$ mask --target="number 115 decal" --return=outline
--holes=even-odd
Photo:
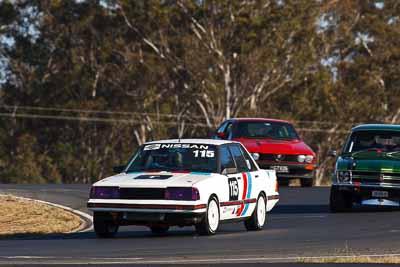
[[[197,157],[206,158],[211,158],[215,157],[215,151],[211,150],[194,150],[193,153],[194,153],[194,157],[199,158]]]
[[[229,190],[229,199],[230,201],[234,200],[238,200],[239,196],[239,186],[238,182],[236,178],[228,178]]]

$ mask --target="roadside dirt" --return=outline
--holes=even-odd
[[[5,196],[0,196],[0,237],[19,234],[40,234],[61,233],[65,233],[73,231],[79,228],[84,222],[80,217],[70,212],[63,209],[40,203],[34,201],[22,200],[10,195]]]

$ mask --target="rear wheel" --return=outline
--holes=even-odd
[[[115,236],[118,231],[119,227],[120,226],[111,219],[112,218],[108,219],[108,218],[104,216],[100,216],[94,212],[93,221],[94,230],[97,236],[101,238],[110,238]]]
[[[217,230],[219,225],[220,219],[219,207],[218,202],[215,197],[212,197],[209,201],[207,206],[207,210],[205,215],[203,219],[199,224],[195,225],[196,231],[201,235],[213,235],[215,234]]]
[[[264,226],[266,219],[266,203],[264,195],[260,195],[257,200],[256,208],[253,212],[253,213],[249,219],[245,221],[245,226],[248,231],[262,230]]]
[[[331,188],[330,197],[330,208],[331,212],[342,212],[349,211],[352,207],[352,203],[351,198],[342,192],[339,191],[333,187]]]
[[[151,226],[150,228],[153,234],[164,234],[168,232],[169,228],[169,226]]]
[[[313,186],[313,182],[314,182],[313,178],[302,178],[304,179],[300,179],[301,187],[311,187]]]

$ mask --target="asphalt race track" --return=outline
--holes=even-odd
[[[353,212],[334,214],[328,212],[329,187],[301,188],[280,188],[281,201],[268,216],[268,221],[264,231],[247,233],[242,223],[222,225],[217,235],[209,237],[196,235],[193,228],[174,228],[165,236],[154,236],[144,227],[121,227],[117,237],[113,239],[97,239],[93,232],[59,235],[19,236],[8,239],[0,239],[0,264],[13,263],[35,264],[58,263],[80,264],[95,263],[130,264],[134,263],[147,264],[162,264],[194,263],[207,264],[220,263],[231,266],[235,263],[239,264],[295,261],[299,257],[310,257],[344,255],[363,255],[400,254],[400,210],[357,209]],[[49,201],[87,212],[85,207],[89,189],[88,185],[0,185],[0,193],[7,193]]]

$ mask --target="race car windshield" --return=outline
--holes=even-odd
[[[171,171],[206,172],[217,173],[217,151],[216,146],[205,144],[195,144],[173,143],[170,144],[165,143],[161,144],[150,144],[142,146],[133,158],[126,172],[141,171]]]
[[[272,122],[239,122],[236,127],[236,129],[234,132],[234,137],[238,138],[242,137],[247,138],[262,138],[279,139],[283,139],[290,140],[299,139],[297,134],[292,125],[286,123]]]
[[[350,138],[345,148],[345,153],[350,153],[367,151],[375,151],[396,152],[400,152],[400,132],[394,131],[359,131],[353,133]]]

